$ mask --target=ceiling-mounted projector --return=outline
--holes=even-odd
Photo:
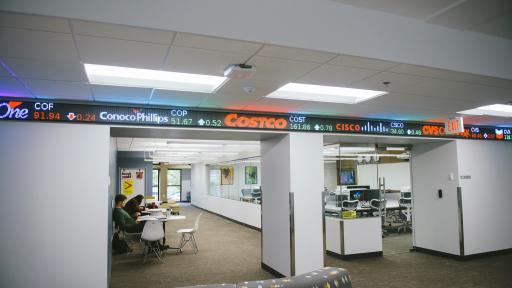
[[[247,79],[253,76],[256,71],[255,67],[251,65],[243,64],[234,64],[229,66],[228,66],[224,72],[224,76],[233,79]]]

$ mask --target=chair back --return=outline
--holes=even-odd
[[[386,207],[386,200],[384,199],[372,199],[370,202],[370,206],[372,209],[379,210],[379,209],[384,210]]]
[[[164,237],[163,223],[159,221],[146,221],[146,222],[143,229],[141,237],[143,240],[150,241],[157,241],[163,239]]]
[[[359,202],[358,200],[345,200],[341,202],[342,208],[342,210],[347,211],[353,211],[357,209]]]
[[[412,199],[410,198],[400,198],[399,201],[399,205],[402,206],[406,207],[412,205]]]
[[[199,221],[202,214],[201,212],[197,217],[195,221],[194,228],[193,228],[195,232],[198,230],[199,226]]]

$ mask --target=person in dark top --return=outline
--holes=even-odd
[[[123,209],[124,201],[128,198],[121,194],[115,195],[115,207],[113,211],[113,219],[118,227],[122,230],[129,233],[141,233],[143,229],[144,223],[137,222]]]
[[[140,206],[144,197],[144,196],[140,194],[132,198],[125,204],[123,209],[129,214],[132,218],[137,219],[137,217],[141,215],[142,208],[141,210]]]

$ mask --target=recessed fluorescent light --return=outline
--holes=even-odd
[[[292,83],[288,83],[265,97],[275,98],[311,101],[326,102],[350,104],[355,104],[364,101],[386,94],[388,92],[369,90],[339,87]]]
[[[196,74],[184,73],[165,71],[113,66],[90,64],[84,64],[85,71],[91,84],[122,86],[131,87],[150,88],[166,90],[172,90],[196,92],[211,93],[215,92],[227,79],[226,77]]]
[[[389,151],[405,151],[405,147],[388,147],[390,146],[386,147],[386,150]]]
[[[462,114],[479,115],[497,116],[500,117],[512,117],[512,105],[500,104],[495,104],[491,105],[483,106],[477,108],[458,112],[456,112]]]
[[[220,144],[215,144],[203,143],[199,144],[193,143],[188,144],[186,143],[169,143],[168,146],[169,147],[189,148],[214,148],[221,147],[224,145]]]

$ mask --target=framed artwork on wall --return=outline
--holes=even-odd
[[[226,167],[221,167],[221,185],[233,185],[234,181],[234,167],[232,166],[224,166]]]
[[[257,166],[245,166],[245,184],[248,185],[253,185],[257,184]]]

